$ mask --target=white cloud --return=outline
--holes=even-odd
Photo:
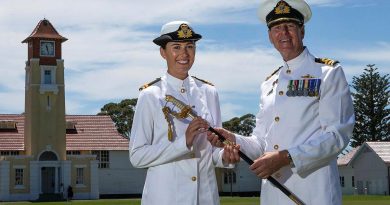
[[[238,117],[237,114],[241,109],[241,107],[239,105],[230,103],[223,103],[225,104],[221,104],[221,114],[223,121],[225,121],[229,120],[234,117]]]
[[[361,48],[358,47],[354,48],[353,52],[352,53],[349,49],[347,50],[340,50],[339,55],[343,56],[343,58],[357,62],[366,62],[367,64],[376,63],[385,63],[389,64],[390,62],[390,42],[377,42],[379,43],[374,43],[373,46]]]
[[[327,5],[325,6],[333,5],[340,2],[339,0],[307,0],[308,4],[311,5]]]
[[[256,13],[259,1],[237,0],[220,0],[206,1],[194,0],[178,1],[168,0],[164,1],[152,0],[137,1],[119,0],[112,1],[106,0],[37,0],[33,1],[21,0],[1,0],[0,5],[0,39],[7,39],[0,42],[0,98],[0,113],[21,113],[24,109],[24,69],[27,58],[27,45],[21,43],[31,32],[40,20],[45,17],[53,24],[59,33],[70,39],[63,43],[63,57],[65,61],[66,109],[68,114],[96,114],[104,104],[113,101],[117,102],[124,98],[133,98],[138,96],[138,87],[146,82],[150,82],[165,72],[165,63],[159,55],[158,49],[151,41],[159,32],[161,24],[171,20],[182,19],[188,20],[197,25],[225,25],[233,27],[239,25],[258,24]],[[248,47],[240,48],[224,45],[215,46],[212,39],[205,39],[199,49],[191,74],[209,80],[215,84],[220,93],[223,119],[245,114],[247,105],[243,103],[231,103],[237,93],[248,96],[258,96],[260,82],[281,64],[281,59],[276,50],[271,47],[268,42],[261,44],[257,41],[252,46],[253,38],[243,43]],[[340,51],[340,55],[351,61],[362,59],[382,62],[389,64],[389,43],[382,43],[369,50],[363,49],[352,54],[348,51]],[[308,2],[314,6],[334,5],[339,1],[331,0],[312,0]],[[353,69],[347,73],[354,73]]]
[[[72,105],[68,100],[74,100],[82,104],[93,102],[139,95],[137,90],[138,86],[163,72],[164,65],[158,54],[158,49],[150,42],[161,24],[177,18],[192,19],[199,23],[235,22],[242,21],[240,11],[244,11],[255,3],[243,0],[201,2],[193,0],[189,1],[131,1],[119,0],[115,1],[101,0],[70,1],[66,0],[57,1],[43,0],[30,1],[16,0],[1,0],[0,5],[0,38],[5,40],[0,42],[0,74],[0,93],[2,101],[1,112],[22,112],[24,108],[23,104],[25,67],[24,63],[27,59],[27,45],[21,43],[31,32],[40,20],[45,17],[54,25],[59,33],[70,39],[63,44],[63,56],[65,60],[67,101],[67,109],[69,113],[96,110],[93,108],[87,109],[83,106]],[[158,25],[154,31],[143,30],[154,25]]]
[[[228,92],[239,91],[243,93],[256,91],[259,87],[254,85],[259,85],[271,72],[277,68],[277,65],[281,63],[279,56],[273,49],[265,48],[261,49],[247,48],[248,49],[235,50],[231,48],[224,48],[226,49],[212,50],[208,50],[197,53],[197,61],[194,70],[203,76],[208,76],[218,87],[218,89],[224,92]]]
[[[131,57],[129,61],[120,63],[119,65],[109,66],[104,68],[82,72],[78,70],[74,72],[69,71],[71,77],[66,80],[66,91],[72,93],[72,97],[67,97],[67,100],[78,101],[82,100],[99,101],[138,97],[138,87],[143,84],[153,80],[161,75],[165,72],[165,61],[160,57],[157,48],[149,50],[146,49],[128,54]],[[242,94],[253,94],[257,95],[260,83],[276,68],[280,60],[272,49],[260,49],[234,50],[231,48],[221,48],[217,50],[210,50],[205,48],[204,50],[198,50],[196,61],[190,73],[199,77],[213,82],[216,86],[220,93],[229,93],[238,92]],[[73,106],[76,110],[85,111],[85,107]],[[237,105],[237,107],[245,107],[245,105]],[[67,107],[67,110],[71,111],[72,107]]]
[[[376,1],[375,3],[371,2],[367,2],[366,0],[342,0],[344,1],[336,0],[306,0],[310,6],[330,7],[338,7],[343,6],[354,7],[358,7],[371,6],[376,5]]]
[[[205,22],[216,23],[238,21],[235,17],[239,12],[257,6],[257,1],[237,0],[231,0],[227,1],[219,0],[208,1],[190,0],[183,1],[169,0],[162,1],[156,0],[131,1],[125,0],[117,0],[113,1],[107,0],[85,0],[81,1],[75,0],[58,0],[54,1],[48,0],[36,0],[33,2],[25,0],[2,0],[0,4],[2,9],[1,16],[4,21],[10,24],[13,19],[17,21],[31,19],[25,23],[33,22],[45,17],[57,24],[82,26],[91,25],[121,25],[121,24],[137,26],[156,23],[161,24],[161,20],[165,21],[180,18],[190,19],[195,22]],[[40,18],[35,19],[30,17]]]
[[[7,114],[19,114],[24,112],[24,91],[12,92],[5,92],[1,91],[0,94],[0,113]]]

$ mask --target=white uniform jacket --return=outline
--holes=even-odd
[[[191,77],[186,78],[184,81],[178,79],[166,73],[160,81],[142,91],[139,96],[134,117],[131,134],[130,153],[130,160],[133,166],[137,168],[148,168],[142,198],[142,205],[219,205],[219,198],[215,173],[215,167],[218,161],[222,167],[222,155],[221,149],[213,148],[207,139],[206,133],[196,137],[193,145],[190,150],[187,148],[185,134],[186,130],[191,119],[180,120],[173,118],[173,141],[168,141],[168,124],[161,109],[166,105],[172,109],[173,105],[165,102],[165,95],[171,95],[188,105],[192,106],[197,115],[208,121],[211,126],[221,127],[221,120],[218,93],[214,87]]]
[[[299,56],[285,63],[278,71],[261,85],[261,95],[259,112],[256,117],[256,126],[251,137],[237,136],[237,143],[241,145],[241,150],[254,160],[266,152],[287,149],[292,157],[295,167],[287,166],[276,172],[273,177],[284,185],[308,205],[341,205],[341,192],[336,157],[347,145],[352,134],[355,119],[352,101],[347,83],[342,68],[339,64],[332,66],[315,62],[315,58],[306,48]],[[261,204],[272,205],[282,205],[294,204],[289,198],[267,180],[263,180],[261,192]],[[317,95],[308,96],[307,90],[318,91]],[[297,92],[292,94],[294,90],[301,90],[300,97]],[[302,93],[303,88],[306,88],[306,92]]]

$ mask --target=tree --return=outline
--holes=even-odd
[[[367,66],[359,77],[354,76],[353,79],[352,86],[356,92],[352,92],[355,111],[355,117],[356,121],[353,136],[352,146],[356,146],[360,145],[366,141],[390,141],[390,128],[389,124],[390,118],[389,102],[390,104],[389,74],[381,76],[373,64]]]
[[[132,124],[133,122],[133,118],[137,101],[137,97],[132,99],[126,99],[122,100],[120,103],[112,103],[112,102],[105,105],[101,108],[101,112],[97,114],[100,115],[110,115],[111,118],[114,122],[117,129],[119,133],[123,135],[124,137],[129,138],[130,133]]]
[[[247,114],[240,117],[235,117],[231,119],[228,121],[223,122],[223,128],[224,128],[230,131],[244,136],[248,136],[252,134],[253,129],[255,126],[255,116],[252,114]]]

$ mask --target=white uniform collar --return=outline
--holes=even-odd
[[[189,87],[189,77],[185,78],[187,79],[182,80],[175,77],[171,75],[170,75],[167,71],[165,75],[166,77],[167,83],[171,85],[174,88],[179,90],[183,88],[188,89]]]
[[[166,94],[169,94],[186,103],[188,103],[182,95],[180,95],[180,91],[183,86],[186,90],[186,94],[189,99],[187,100],[191,100],[191,105],[195,106],[194,110],[197,114],[203,118],[208,120],[209,122],[213,122],[212,117],[209,113],[205,97],[202,91],[198,87],[194,79],[190,76],[183,80],[174,77],[166,72],[162,77],[162,90],[160,98],[161,98],[161,104],[162,108],[166,104],[165,97]],[[168,85],[176,90],[173,92],[167,91],[167,87]]]
[[[295,65],[300,65],[306,58],[309,54],[309,52],[307,48],[305,46],[304,49],[300,55],[299,55],[295,58],[286,62],[285,60],[284,63],[287,68],[292,68],[297,66]]]

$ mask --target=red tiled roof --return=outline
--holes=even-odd
[[[66,120],[69,121],[75,122],[76,132],[66,134],[66,150],[128,150],[129,140],[121,136],[116,129],[114,124],[110,117],[111,116],[97,115],[66,115]],[[24,115],[10,114],[0,114],[0,120],[13,120],[17,122],[17,131],[0,131],[0,150],[24,150]]]
[[[29,37],[22,41],[22,43],[26,43],[27,42],[32,38],[39,38],[56,39],[60,39],[62,43],[68,39],[60,35],[54,27],[47,19],[42,19],[37,25]]]
[[[0,150],[15,151],[23,151],[24,149],[24,115],[12,114],[0,114],[0,120],[8,120],[17,122],[16,126],[16,130],[0,130]]]
[[[75,125],[77,133],[75,134],[66,134],[67,150],[128,150],[129,140],[121,136],[116,129],[115,125],[110,116],[106,115],[67,115],[66,118],[67,121],[71,121],[76,123]]]

